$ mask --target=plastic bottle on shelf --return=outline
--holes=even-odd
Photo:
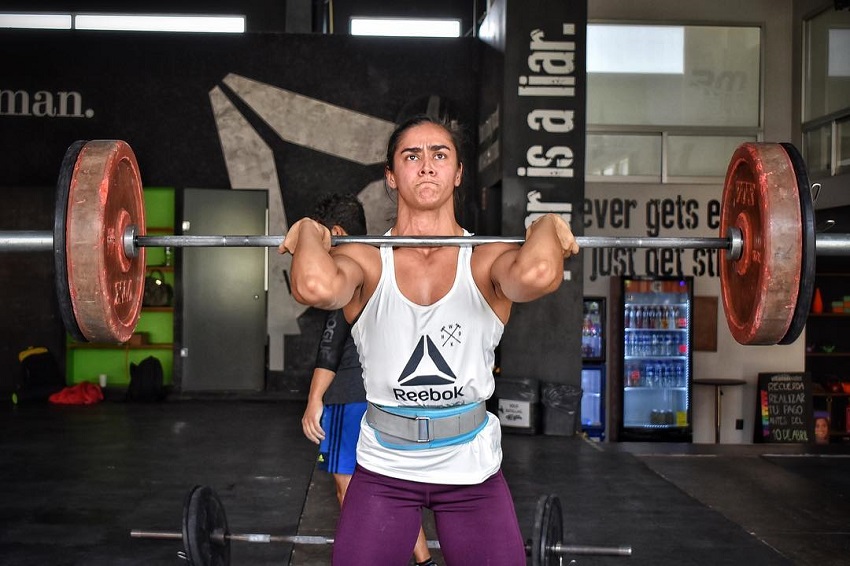
[[[654,387],[655,380],[654,365],[651,363],[647,363],[645,367],[645,377],[644,375],[645,386],[650,387]]]
[[[670,321],[671,317],[670,310],[671,310],[669,304],[663,308],[663,313],[661,321],[661,329],[669,329],[671,326]]]

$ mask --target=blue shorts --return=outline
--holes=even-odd
[[[325,437],[321,442],[319,447],[318,468],[326,472],[351,475],[354,471],[356,463],[356,447],[359,436],[362,418],[368,405],[364,402],[358,403],[325,405],[321,419],[321,426],[325,433]]]

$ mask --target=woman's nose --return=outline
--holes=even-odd
[[[420,175],[429,174],[434,174],[434,168],[430,159],[426,157],[421,160]]]

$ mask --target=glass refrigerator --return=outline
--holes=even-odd
[[[602,297],[585,297],[583,301],[583,318],[581,335],[582,353],[582,362],[581,385],[582,390],[581,405],[581,428],[590,438],[601,440],[605,439],[605,365],[606,299]]]
[[[619,407],[618,421],[618,440],[691,442],[692,438],[692,344],[693,277],[658,277],[654,278],[621,278],[618,333]]]

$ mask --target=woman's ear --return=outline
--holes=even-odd
[[[463,173],[463,163],[459,164],[458,171],[456,172],[455,181],[455,187],[459,187],[461,184]]]
[[[343,236],[347,235],[345,229],[340,226],[335,224],[331,229],[330,231],[332,236]]]
[[[389,168],[385,168],[385,178],[387,186],[393,189],[397,188],[395,177],[393,172]]]

